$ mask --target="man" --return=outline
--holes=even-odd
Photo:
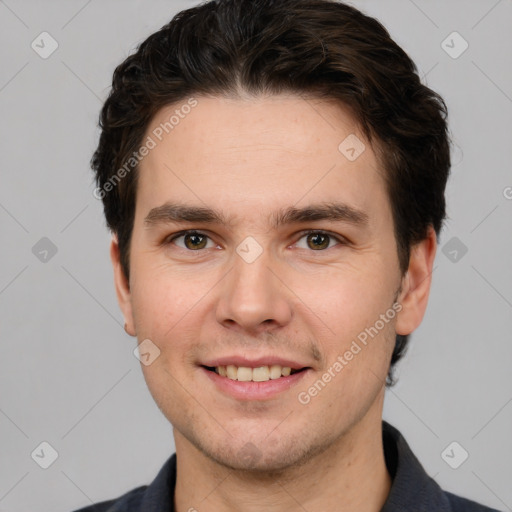
[[[144,377],[158,406],[173,426],[176,449],[153,483],[86,510],[91,511],[358,511],[483,511],[489,509],[442,490],[424,471],[399,432],[382,420],[384,392],[393,382],[393,367],[403,354],[410,333],[418,327],[426,309],[437,242],[445,214],[444,191],[450,166],[445,104],[437,94],[421,84],[412,61],[390,38],[383,26],[348,5],[322,0],[217,0],[183,12],[149,38],[115,70],[112,90],[101,113],[101,138],[92,162],[112,237],[111,253],[117,294],[129,334],[138,338]]]

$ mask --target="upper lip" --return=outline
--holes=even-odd
[[[239,367],[245,367],[256,368],[266,366],[279,365],[283,367],[289,367],[293,370],[294,369],[298,370],[310,367],[309,365],[286,358],[275,356],[264,356],[252,359],[242,356],[231,355],[233,356],[229,356],[221,357],[205,361],[201,363],[202,366],[213,367],[232,365]]]

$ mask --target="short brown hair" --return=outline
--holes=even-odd
[[[387,31],[378,21],[343,3],[327,0],[213,0],[177,14],[171,21],[140,44],[137,50],[116,68],[110,93],[102,109],[100,119],[101,137],[91,163],[96,174],[97,196],[102,198],[108,227],[118,236],[123,271],[129,277],[129,250],[134,218],[137,184],[137,161],[132,156],[139,148],[151,119],[164,106],[185,100],[192,95],[235,96],[241,91],[251,94],[290,92],[337,100],[350,108],[364,133],[378,153],[386,173],[386,184],[393,215],[399,262],[402,273],[407,270],[411,246],[425,238],[431,225],[439,235],[445,215],[445,189],[450,167],[450,147],[446,120],[447,112],[443,99],[420,81],[415,64],[391,38]],[[391,385],[393,366],[403,355],[409,337],[397,335],[388,378]]]

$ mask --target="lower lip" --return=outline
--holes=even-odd
[[[207,377],[210,378],[220,391],[233,397],[240,400],[263,400],[271,398],[284,391],[288,390],[302,380],[310,370],[306,369],[288,376],[262,382],[246,381],[248,382],[233,380],[222,376],[201,366],[201,370],[206,373]]]

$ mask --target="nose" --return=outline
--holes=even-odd
[[[226,327],[243,332],[250,332],[254,334],[265,331],[272,331],[289,323],[292,315],[291,293],[283,282],[279,270],[280,266],[272,261],[272,256],[265,250],[256,260],[249,263],[237,255],[234,256],[234,266],[223,281],[223,286],[219,289],[220,295],[216,310],[216,317],[218,322]]]

